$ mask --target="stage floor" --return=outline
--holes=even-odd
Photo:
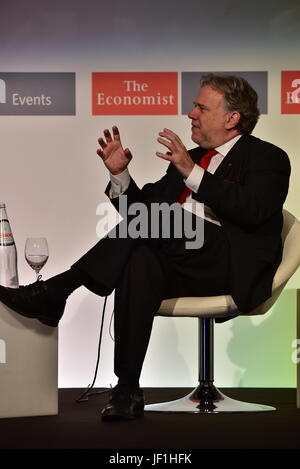
[[[59,415],[55,416],[0,419],[0,449],[130,449],[174,449],[178,452],[190,449],[300,449],[300,409],[296,409],[296,389],[285,389],[227,388],[220,390],[230,397],[250,402],[275,406],[278,410],[273,412],[206,415],[165,413],[146,413],[143,419],[130,422],[105,423],[101,421],[100,413],[107,400],[107,394],[91,396],[87,402],[81,403],[75,402],[83,391],[82,389],[59,389]],[[167,388],[163,389],[145,388],[146,403],[173,400],[188,394],[191,390],[180,388],[175,389]]]

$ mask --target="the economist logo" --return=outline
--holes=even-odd
[[[92,115],[174,115],[178,114],[178,74],[175,72],[94,72],[92,75]]]
[[[300,114],[300,71],[282,71],[282,83],[281,106],[281,114]]]

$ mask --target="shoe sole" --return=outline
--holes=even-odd
[[[58,326],[58,321],[55,321],[51,319],[41,318],[36,318],[43,324],[51,327],[55,327],[54,328]]]
[[[144,410],[136,412],[134,415],[129,415],[125,416],[124,414],[102,414],[101,419],[106,422],[126,421],[130,421],[144,417]]]

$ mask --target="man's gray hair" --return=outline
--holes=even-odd
[[[241,77],[232,75],[209,73],[211,74],[204,75],[201,79],[201,87],[208,86],[220,92],[224,95],[226,106],[228,111],[236,111],[240,113],[240,119],[236,127],[242,134],[251,134],[258,120],[260,113],[257,104],[258,97],[257,93],[245,79]]]

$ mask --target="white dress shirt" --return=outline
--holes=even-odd
[[[117,197],[126,191],[130,183],[130,174],[127,167],[123,172],[117,175],[110,174],[111,187],[110,194],[111,198]],[[213,174],[231,149],[241,136],[242,135],[238,135],[215,149],[218,153],[212,157],[209,165],[207,171]],[[196,164],[187,179],[184,180],[186,185],[192,192],[197,193],[203,177],[205,170]],[[215,224],[220,225],[220,223],[214,213],[209,207],[204,205],[204,219]],[[182,204],[182,208],[191,211],[191,208],[195,214],[196,212],[195,207],[193,208],[194,203],[199,203],[192,199],[192,193],[187,198],[184,204]]]

